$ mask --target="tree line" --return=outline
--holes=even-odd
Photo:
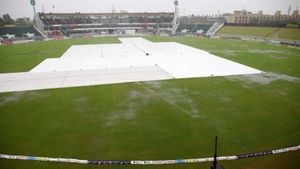
[[[14,19],[8,14],[4,14],[1,18],[0,16],[0,26],[10,25],[23,26],[31,25],[33,24],[32,20],[28,17],[26,17]]]

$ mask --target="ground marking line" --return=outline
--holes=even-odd
[[[200,115],[195,115],[195,113],[185,110],[185,109],[178,105],[174,102],[170,101],[169,99],[162,95],[157,92],[151,88],[140,82],[138,82],[136,83],[140,85],[144,88],[149,92],[159,97],[172,106],[176,107],[176,108],[185,113],[193,117],[197,117]],[[189,106],[191,106],[190,104]]]
[[[205,158],[184,159],[168,160],[84,160],[69,158],[62,158],[40,157],[32,156],[14,155],[0,154],[0,159],[26,160],[39,161],[57,162],[66,163],[88,164],[103,165],[113,165],[111,164],[118,165],[150,165],[179,164],[196,163],[211,162],[215,159],[213,157]],[[274,150],[266,151],[255,153],[242,154],[242,155],[223,156],[217,157],[218,162],[219,161],[228,160],[236,160],[249,158],[260,157],[268,155],[280,154],[283,153],[300,150],[300,145],[292,147],[291,147]]]

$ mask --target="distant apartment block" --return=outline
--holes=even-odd
[[[258,11],[257,13],[253,13],[245,10],[238,10],[236,11],[233,12],[235,13],[226,15],[226,22],[230,24],[280,24],[295,23],[299,24],[300,20],[299,10],[294,10],[291,15],[287,14],[282,14],[281,11],[276,11],[274,15],[267,14],[263,14],[263,11]]]

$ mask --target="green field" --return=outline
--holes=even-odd
[[[208,157],[213,156],[214,136],[219,135],[219,155],[232,155],[280,148],[299,145],[300,141],[300,49],[283,46],[271,45],[252,42],[185,37],[148,37],[147,39],[157,42],[166,41],[174,41],[205,50],[217,55],[268,72],[262,75],[217,77],[132,83],[109,85],[8,93],[0,93],[0,153],[58,157],[66,157],[84,159],[107,159],[111,160],[130,159],[170,159]],[[117,38],[91,38],[85,39],[40,42],[0,47],[0,68],[2,73],[7,72],[28,71],[44,59],[50,57],[59,57],[69,46],[73,44],[118,42]],[[236,161],[220,162],[228,169],[247,169],[252,168],[261,169],[270,168],[275,169],[300,168],[300,151],[273,156]],[[209,168],[210,163],[185,165],[141,166],[93,166],[27,161],[0,160],[0,169],[23,168],[117,168],[122,169],[183,168]]]
[[[64,40],[52,41],[34,42],[30,43],[13,45],[9,46],[0,46],[0,73],[15,72],[19,72],[28,71],[45,59],[48,58],[56,58],[62,56],[65,51],[72,45],[88,44],[107,43],[121,43],[117,38],[106,37],[104,38],[88,38],[74,39]]]
[[[285,28],[265,27],[255,27],[235,26],[224,26],[217,34],[221,36],[231,35],[248,36],[254,36],[270,38],[288,39],[291,40],[300,40],[300,29],[298,28]]]

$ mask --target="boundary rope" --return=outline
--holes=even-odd
[[[26,160],[41,161],[55,162],[68,163],[86,164],[105,165],[113,164],[122,165],[153,165],[174,164],[198,163],[209,162],[213,161],[214,159],[213,157],[205,158],[186,159],[168,160],[84,160],[69,158],[60,158],[40,157],[32,156],[14,155],[0,154],[0,159]],[[274,150],[266,151],[255,153],[251,153],[239,155],[217,157],[218,162],[219,161],[228,160],[236,160],[249,158],[260,157],[262,156],[278,154],[287,152],[300,150],[300,145],[292,147],[291,147]]]

